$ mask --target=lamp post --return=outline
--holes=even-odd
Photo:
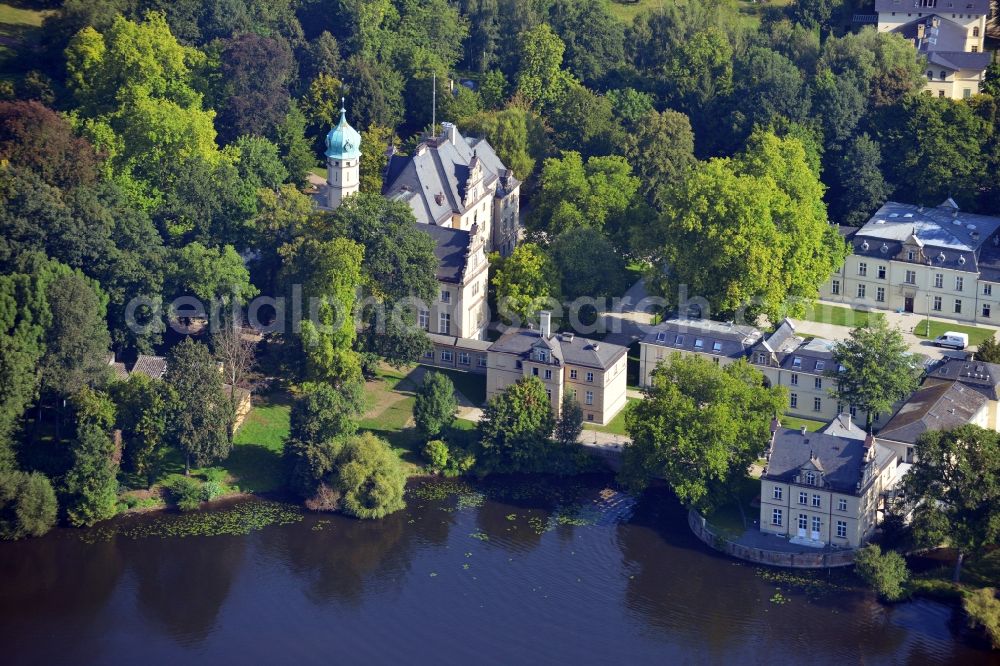
[[[930,294],[929,292],[925,294],[926,300],[926,305],[925,309],[926,317],[925,333],[925,337],[929,339],[930,334],[929,330],[930,326]]]

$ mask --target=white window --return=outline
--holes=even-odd
[[[441,362],[451,362],[453,359],[453,355],[452,351],[442,350],[441,353]]]
[[[847,500],[842,498],[838,500],[838,510],[844,512],[842,511],[847,511]]]
[[[821,496],[817,494],[813,494],[812,497],[811,505],[818,508],[821,507]]]
[[[796,373],[791,373],[790,378],[790,384],[794,386],[797,386],[799,381],[799,375]]]
[[[418,325],[421,329],[425,330],[429,330],[429,311],[425,310],[418,310]]]
[[[942,298],[939,296],[934,296],[933,300],[932,309],[935,311],[942,311]]]
[[[916,283],[916,272],[908,269],[905,273],[905,283],[912,285]]]
[[[915,251],[911,249],[912,250],[908,250],[907,255],[907,260],[910,261],[914,261],[916,256],[916,255]]]
[[[765,353],[762,352],[757,354],[757,362],[761,364],[766,363],[767,357]]]
[[[424,358],[431,360],[433,360],[435,356],[434,350],[430,350],[424,353]]]
[[[964,278],[956,275],[955,282],[955,291],[963,291],[964,283]]]
[[[798,503],[801,505],[806,505],[808,502],[808,493],[804,492],[799,492],[799,496]]]
[[[440,295],[440,301],[444,303],[451,303],[451,295],[450,291],[446,290],[441,290]]]
[[[593,382],[594,380],[594,373],[592,372],[587,372],[586,375],[586,381],[589,382]]]
[[[934,279],[934,288],[943,288],[943,274],[937,273]]]
[[[886,279],[886,267],[883,265],[879,265],[877,268],[877,279]]]
[[[956,299],[954,305],[954,312],[957,313],[961,313],[962,311],[962,300],[960,299]]]
[[[477,366],[480,367],[487,367],[487,356],[485,355],[479,355],[478,359],[477,360]]]
[[[537,349],[537,358],[540,362],[547,363],[549,360],[549,351],[542,349]]]
[[[811,521],[812,523],[812,532],[819,532],[821,528],[821,519],[817,516],[813,516]]]
[[[773,489],[773,498],[777,500],[783,500],[783,491],[782,487],[776,486]]]
[[[666,338],[666,333],[664,332],[658,332],[656,336],[656,341],[659,342],[665,342]]]
[[[857,287],[857,298],[865,298],[866,294],[866,284],[859,284]]]
[[[570,372],[570,379],[574,379],[573,380],[577,379],[577,370],[575,369],[571,369]]]
[[[981,313],[983,318],[990,318],[991,312],[991,305],[988,303],[983,303],[982,306]]]
[[[704,341],[700,338],[696,338],[694,344],[694,348],[697,349],[702,349],[704,345]]]
[[[983,284],[983,295],[986,296],[991,296],[992,294],[992,284],[986,283],[988,284]]]
[[[807,529],[808,523],[808,516],[805,514],[799,514],[798,521],[798,528],[802,530]]]
[[[817,397],[814,397],[813,409],[818,412],[822,410],[821,401],[822,403],[821,398]]]
[[[814,388],[818,390],[822,390],[822,378],[814,378]]]
[[[797,408],[798,398],[797,394],[795,393],[791,393],[790,396],[790,408]]]
[[[713,343],[713,351],[716,352],[720,352],[722,347],[721,342],[717,341]]]
[[[683,335],[677,335],[676,334],[674,343],[675,345],[679,345],[683,344],[684,339]]]
[[[858,275],[863,277],[867,275],[867,264],[864,262],[860,262],[858,265]]]
[[[772,524],[776,526],[782,526],[783,513],[781,509],[773,509],[772,516]]]
[[[846,538],[847,534],[847,523],[839,519],[836,523],[836,534],[838,538]]]
[[[587,391],[585,394],[585,404],[588,405],[593,405],[594,393],[591,391]]]
[[[551,380],[552,376],[552,370],[547,368],[544,372],[544,378],[547,380]]]
[[[823,360],[817,360],[815,366],[816,371],[822,371],[825,367],[825,361]]]
[[[834,295],[840,295],[840,280],[833,280],[831,286],[831,293]]]
[[[816,479],[815,473],[811,471],[806,473],[806,483],[809,485],[815,485]]]
[[[450,314],[446,313],[439,313],[439,333],[446,335],[450,333]]]
[[[458,357],[458,361],[460,365],[470,365],[470,354],[467,352],[459,352]]]
[[[885,302],[885,288],[881,286],[876,288],[876,302]]]
[[[797,356],[793,358],[793,364],[792,364],[794,368],[801,368],[802,362],[802,361],[801,357],[797,357]]]

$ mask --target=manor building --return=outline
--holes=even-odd
[[[858,308],[906,312],[964,321],[996,325],[1000,312],[1000,217],[963,213],[951,199],[935,208],[894,202],[884,204],[862,228],[847,234],[852,251],[844,263],[820,289],[820,298],[843,303]]]
[[[878,14],[878,31],[899,34],[912,43],[918,52],[926,57],[927,77],[925,91],[933,95],[954,99],[968,98],[978,94],[991,60],[990,54],[985,51],[985,40],[991,0],[875,0],[875,8]]]

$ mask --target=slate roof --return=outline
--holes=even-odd
[[[165,357],[140,354],[137,359],[131,371],[133,373],[139,373],[144,374],[153,379],[162,379],[167,369],[167,361]]]
[[[457,284],[461,282],[465,267],[471,236],[469,231],[431,225],[419,225],[418,228],[424,231],[431,237],[435,244],[434,251],[438,264],[435,275],[438,280]]]
[[[935,8],[922,7],[920,0],[875,0],[875,11],[880,12],[926,12],[931,11],[941,13],[968,13],[984,15],[989,13],[990,0],[939,0]]]
[[[987,398],[981,393],[960,383],[951,381],[935,381],[931,380],[911,396],[884,427],[879,431],[879,438],[912,444],[925,432],[935,430],[947,430],[970,423],[977,413],[987,402]]]
[[[828,372],[833,366],[833,348],[835,343],[821,338],[810,338],[792,350],[783,355],[780,361],[781,367],[792,372],[802,372],[822,375]]]
[[[988,68],[992,60],[991,54],[986,52],[942,51],[930,51],[928,55],[928,64],[939,66],[952,71],[970,70],[975,71],[982,71]]]
[[[766,468],[763,478],[791,483],[803,468],[815,467],[821,470],[824,487],[843,493],[857,495],[865,464],[865,439],[849,438],[815,432],[803,433],[799,430],[781,429],[775,433]],[[877,468],[881,469],[893,459],[895,454],[885,446],[875,443],[876,450],[875,459]]]
[[[431,138],[419,145],[412,156],[390,155],[386,170],[383,193],[387,198],[407,202],[419,223],[435,225],[443,223],[454,215],[466,212],[463,202],[465,186],[473,160],[477,159],[482,168],[484,185],[488,188],[497,181],[497,196],[504,196],[518,184],[486,140],[464,137],[452,125],[446,124],[445,135]],[[450,140],[447,134],[453,130],[456,140]]]
[[[611,368],[627,353],[628,347],[593,340],[576,336],[570,337],[565,334],[559,334],[545,339],[538,330],[516,328],[507,331],[489,347],[489,351],[512,354],[526,358],[538,344],[550,349],[554,364],[559,365],[565,364],[589,367],[604,370]]]
[[[696,352],[737,359],[747,355],[749,349],[762,338],[762,333],[756,328],[711,320],[676,318],[662,322],[643,337],[643,343],[678,351]]]
[[[1000,364],[971,361],[949,357],[928,373],[928,379],[948,381],[957,381],[978,391],[990,400],[998,400],[1000,381]]]
[[[992,237],[1000,227],[1000,218],[963,212],[952,206],[950,201],[936,207],[926,207],[887,201],[855,235],[852,241],[854,254],[887,260],[894,259],[899,260],[905,243],[912,240],[932,266],[961,271],[976,272],[978,268],[979,252],[987,239]]]
[[[428,332],[427,337],[434,343],[462,350],[479,351],[488,351],[492,343],[491,341],[459,337]]]

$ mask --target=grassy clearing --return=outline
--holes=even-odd
[[[818,303],[808,309],[802,319],[807,321],[851,327],[861,326],[867,323],[870,313],[866,311]]]
[[[621,410],[608,424],[603,426],[585,423],[584,425],[585,429],[590,430],[624,436],[626,435],[625,426],[625,414],[629,404],[639,401],[634,398],[627,398],[627,402],[626,407]]]
[[[786,415],[782,415],[780,419],[781,425],[785,428],[798,430],[804,427],[811,432],[817,431],[826,425],[825,422],[809,419]]]
[[[947,332],[957,332],[966,333],[969,337],[969,345],[977,345],[996,334],[995,329],[980,328],[939,321],[930,321],[930,336],[927,335],[927,324],[925,320],[914,326],[913,334],[917,337],[933,339]]]
[[[232,452],[228,458],[221,466],[226,469],[234,483],[242,490],[248,492],[269,492],[277,490],[284,485],[284,472],[281,461],[283,446],[289,432],[290,401],[287,396],[278,396],[259,406],[255,406],[236,435]]]
[[[452,370],[430,366],[426,366],[428,370],[439,372],[449,377],[452,381],[456,391],[470,401],[473,405],[480,406],[486,402],[486,379],[485,375],[464,371]]]
[[[744,477],[737,484],[725,504],[721,505],[706,516],[706,520],[722,535],[732,538],[739,538],[752,523],[759,513],[759,507],[754,507],[753,503],[759,497],[760,489],[760,481],[749,477]]]
[[[378,369],[376,379],[367,382],[366,391],[371,401],[371,407],[360,422],[360,429],[368,431],[388,441],[402,462],[407,473],[412,474],[418,473],[422,464],[420,449],[423,443],[412,422],[412,414],[415,401],[413,382],[407,377],[408,373],[387,367]]]
[[[15,56],[20,46],[36,38],[43,20],[52,11],[43,11],[20,8],[4,3],[0,3],[0,68],[4,65],[7,60]]]

